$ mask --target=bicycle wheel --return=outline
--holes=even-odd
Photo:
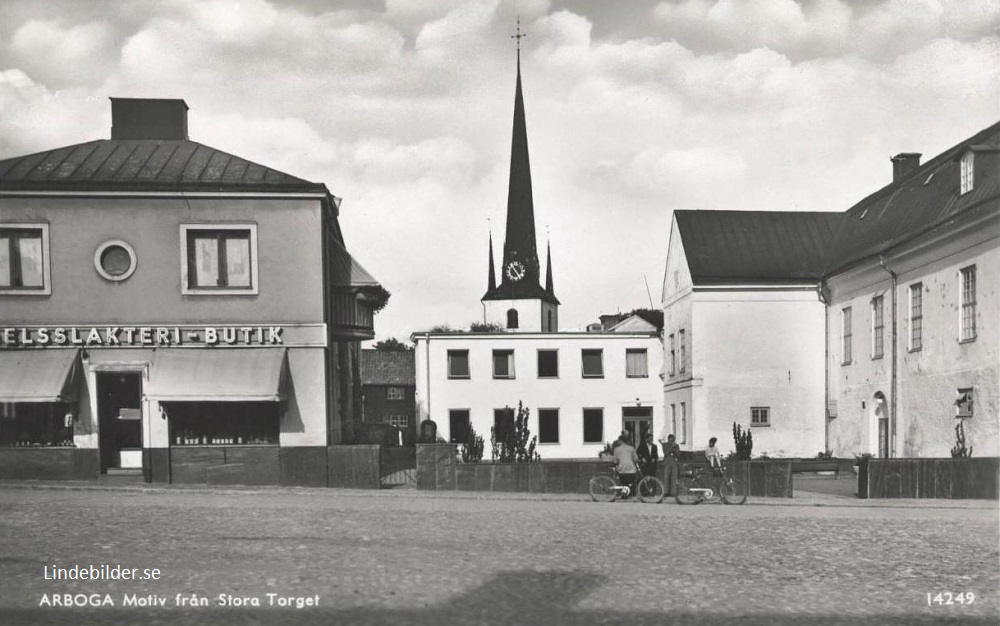
[[[691,489],[698,486],[692,478],[682,478],[677,481],[676,486],[676,494],[675,498],[678,504],[689,504],[693,505],[702,502],[705,496],[700,492],[692,492]]]
[[[722,500],[725,504],[730,504],[739,505],[744,503],[747,498],[746,490],[741,480],[731,477],[725,477],[720,484],[720,493]]]
[[[598,502],[612,502],[616,499],[617,493],[615,487],[617,486],[614,480],[607,476],[596,476],[590,479],[589,486],[589,490],[593,501]]]
[[[665,488],[662,482],[657,478],[653,476],[646,476],[638,483],[637,490],[637,494],[641,502],[646,503],[658,503],[662,502],[665,492]]]

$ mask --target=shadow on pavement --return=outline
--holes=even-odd
[[[996,620],[983,616],[932,613],[844,615],[817,614],[804,611],[796,614],[745,612],[738,606],[717,606],[712,613],[685,611],[662,613],[630,610],[578,609],[577,605],[600,588],[611,594],[615,587],[604,577],[581,572],[506,572],[493,577],[485,584],[439,605],[402,609],[325,607],[297,610],[262,607],[249,609],[201,608],[147,609],[123,608],[43,608],[0,611],[0,621],[6,626],[34,624],[56,625],[181,624],[194,626],[216,624],[266,625],[273,624],[379,624],[427,626],[499,625],[588,626],[619,625],[640,626],[699,625],[712,626],[753,625],[795,626],[810,625],[867,625],[910,626],[956,624],[996,624]]]

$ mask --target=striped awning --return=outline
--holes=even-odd
[[[79,349],[53,349],[45,350],[0,350],[0,402],[23,402],[30,403],[53,402],[71,402],[77,400],[79,371]]]
[[[282,348],[257,348],[235,349],[165,349],[157,352],[151,368],[145,394],[147,398],[162,402],[175,401],[195,402],[214,401],[247,402],[254,401],[280,401],[285,398],[286,362],[286,350]]]

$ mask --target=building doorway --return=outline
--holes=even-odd
[[[142,380],[140,372],[96,372],[97,385],[101,471],[106,473],[108,469],[139,469],[143,468],[142,451]]]
[[[886,398],[882,392],[879,391],[874,394],[873,405],[873,418],[876,422],[878,443],[877,454],[877,458],[889,458],[890,454],[889,447],[889,423]]]
[[[652,407],[640,407],[623,407],[622,414],[623,430],[629,434],[633,446],[638,446],[642,441],[646,434],[651,434],[653,431]]]

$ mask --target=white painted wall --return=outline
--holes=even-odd
[[[967,441],[976,456],[1000,456],[1000,313],[997,285],[1000,278],[1000,221],[996,209],[982,220],[961,224],[948,233],[930,240],[917,240],[886,259],[887,266],[897,273],[898,393],[894,456],[949,458],[955,440],[955,395],[959,388],[974,388],[974,418],[964,420]],[[830,303],[829,355],[827,361],[830,398],[837,403],[837,417],[830,421],[830,445],[835,454],[846,457],[861,452],[877,452],[877,423],[871,407],[875,391],[882,391],[891,403],[891,282],[888,274],[874,260],[830,279]],[[959,309],[960,270],[974,263],[977,269],[977,336],[974,342],[959,342]],[[886,313],[886,355],[873,361],[870,350],[872,296],[884,293]],[[923,316],[923,346],[918,352],[909,350],[909,286],[922,282]],[[841,309],[852,306],[854,358],[850,365],[841,364]]]
[[[418,420],[431,418],[437,423],[439,436],[449,439],[449,409],[469,409],[473,428],[485,441],[485,460],[490,458],[490,435],[494,409],[510,406],[515,409],[519,400],[531,410],[530,429],[533,435],[538,435],[537,409],[542,408],[559,408],[559,444],[538,444],[537,449],[543,459],[578,458],[596,458],[606,442],[615,439],[622,430],[622,407],[639,405],[652,408],[654,435],[663,428],[661,384],[658,374],[661,368],[662,348],[658,337],[650,334],[602,333],[547,333],[425,334],[413,335],[416,352],[416,392]],[[604,436],[601,443],[583,444],[583,408],[604,408]],[[511,380],[492,378],[492,353],[493,349],[513,349],[515,357],[515,378]],[[469,350],[471,379],[448,379],[447,374],[447,350]],[[559,350],[559,378],[539,379],[537,375],[537,352],[540,348]],[[604,379],[583,378],[581,349],[604,350]],[[629,347],[647,349],[647,378],[626,378],[626,351]]]

